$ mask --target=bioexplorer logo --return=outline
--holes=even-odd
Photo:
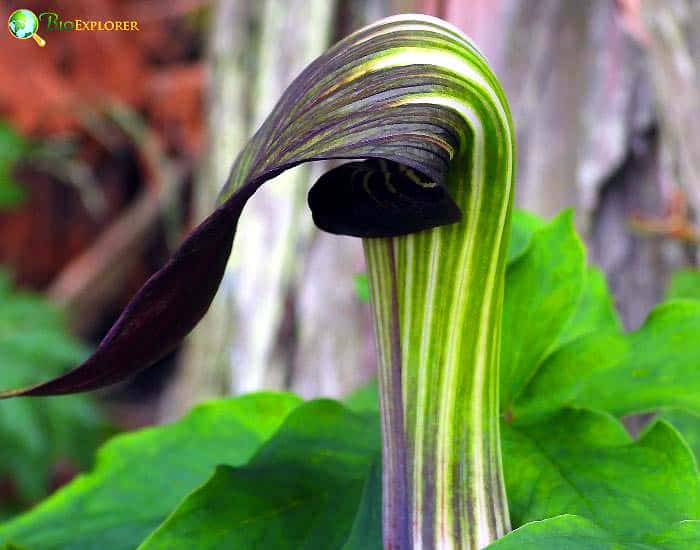
[[[10,34],[16,38],[23,40],[31,38],[41,47],[46,46],[46,41],[37,34],[39,26],[39,21],[36,15],[30,9],[18,9],[11,14],[8,21],[8,26]]]
[[[140,31],[138,20],[91,20],[77,19],[62,20],[57,12],[43,12],[38,16],[29,9],[18,9],[11,14],[8,20],[9,33],[14,37],[23,40],[31,38],[41,47],[46,46],[46,41],[38,33],[42,25],[48,33],[56,31],[116,31],[127,32]]]

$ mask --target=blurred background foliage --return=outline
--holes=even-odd
[[[166,259],[184,234],[210,211],[234,157],[295,75],[330,44],[370,21],[394,13],[416,11],[444,17],[471,35],[490,59],[509,96],[518,133],[518,206],[548,217],[572,205],[592,262],[603,268],[625,328],[639,328],[650,309],[663,298],[699,298],[700,132],[694,127],[700,116],[700,2],[689,0],[283,0],[76,0],[65,5],[31,0],[21,4],[37,12],[58,9],[62,18],[138,20],[139,33],[46,32],[47,48],[4,35],[0,55],[4,70],[0,76],[0,267],[5,270],[0,281],[0,387],[36,382],[76,363],[102,337],[133,293]],[[4,402],[0,404],[0,510],[25,507],[90,464],[94,448],[113,428],[129,429],[180,417],[201,399],[262,388],[289,389],[305,397],[344,395],[373,377],[375,363],[366,285],[360,240],[323,235],[314,228],[305,205],[306,190],[324,168],[310,165],[290,171],[255,197],[247,207],[225,281],[209,315],[177,353],[128,383],[94,396]],[[678,417],[692,433],[697,433],[694,416]],[[17,3],[0,0],[1,13],[8,16]]]
[[[76,472],[91,466],[95,450],[111,432],[100,409],[91,397],[82,395],[41,400],[15,400],[1,402],[0,408],[0,515],[36,501]],[[15,290],[7,273],[0,272],[0,384],[4,387],[22,386],[48,376],[54,376],[80,361],[86,354],[86,348],[66,332],[63,314],[39,295]]]
[[[8,123],[0,121],[0,209],[7,209],[17,205],[21,202],[24,197],[23,187],[14,180],[14,176],[12,172],[14,166],[26,153],[26,144],[24,140]]]

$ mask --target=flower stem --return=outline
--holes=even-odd
[[[460,180],[469,163],[467,153],[452,169],[449,183],[458,203],[464,208],[465,218],[460,224],[393,239],[366,239],[365,246],[379,354],[379,379],[384,448],[384,542],[386,548],[481,548],[505,534],[510,528],[502,473],[499,430],[498,379],[506,241],[511,205],[510,187],[465,186]]]

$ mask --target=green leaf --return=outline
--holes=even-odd
[[[678,301],[663,304],[655,308],[640,329],[624,337],[604,333],[592,334],[557,351],[541,368],[515,408],[532,412],[539,404],[548,410],[567,405],[605,410],[619,416],[637,412],[651,411],[663,408],[682,408],[700,413],[700,341],[697,337],[700,332],[700,301]]]
[[[590,402],[593,407],[607,410],[619,415],[668,407],[683,407],[700,412],[700,339],[700,301],[674,301],[659,306],[653,310],[642,327],[629,335],[630,349],[625,361],[614,370],[603,371],[592,379],[587,391],[580,397],[580,401]],[[599,390],[606,387],[605,393]]]
[[[604,275],[598,267],[589,267],[585,274],[585,280],[580,299],[574,314],[567,323],[558,340],[557,348],[586,334],[598,331],[622,331],[622,324],[614,306],[614,301],[609,291]]]
[[[503,538],[489,545],[487,550],[558,550],[562,549],[571,550],[643,550],[637,544],[620,544],[612,535],[585,518],[574,515],[561,515],[556,517],[529,523],[508,534]]]
[[[677,523],[667,531],[659,535],[629,539],[615,536],[586,519],[575,515],[561,515],[552,518],[527,524],[512,532],[505,537],[488,546],[488,550],[655,550],[688,550],[700,546],[700,521],[686,521]]]
[[[661,548],[665,550],[688,550],[694,548],[700,548],[700,521],[696,520],[678,522],[665,531],[657,535],[652,536],[648,538],[650,544],[657,548]]]
[[[348,539],[342,550],[382,550],[382,510],[381,506],[382,494],[381,455],[379,453],[373,463],[364,488],[358,512],[356,516]]]
[[[507,490],[513,526],[562,514],[571,513],[587,518],[606,531],[620,537],[641,537],[658,532],[679,521],[700,518],[700,481],[695,461],[687,446],[672,427],[663,421],[657,422],[636,442],[631,442],[621,423],[606,414],[581,410],[566,410],[545,422],[529,425],[513,426],[505,424],[502,431]]]
[[[509,265],[506,274],[501,363],[501,404],[504,409],[510,407],[536,371],[539,364],[553,346],[578,305],[584,282],[584,248],[573,226],[573,215],[571,211],[565,211],[533,234],[529,248],[515,261]]]
[[[697,518],[700,511],[697,495],[700,489],[696,468],[684,443],[666,423],[655,423],[639,441],[633,443],[621,423],[605,413],[568,409],[543,421],[502,426],[503,448],[509,504],[514,525],[518,526],[534,519],[543,519],[557,514],[576,513],[599,522],[595,528],[609,540],[617,543],[637,533],[679,529],[694,533],[698,522],[681,521],[690,518]],[[695,434],[700,433],[700,419],[674,412],[667,415],[680,424],[679,418],[688,421],[680,426]],[[602,355],[613,352],[614,344],[601,340],[594,346]],[[371,391],[360,390],[362,409],[369,410]],[[639,523],[649,526],[649,530],[636,528]],[[558,550],[562,546],[550,546]]]
[[[374,379],[365,386],[358,389],[349,394],[344,400],[344,404],[352,411],[358,413],[379,414],[379,392],[377,379]]]
[[[573,228],[571,214],[565,212],[546,226],[536,218],[528,218],[521,213],[514,218],[513,237],[520,251],[507,271],[502,360],[503,407],[507,408],[509,417],[542,416],[567,405],[579,386],[579,370],[599,369],[620,356],[596,347],[608,344],[611,337],[606,332],[619,332],[622,328],[603,274],[595,266],[583,270],[584,252],[583,247]],[[605,336],[597,336],[582,343],[577,340],[585,336],[605,331]],[[570,368],[576,362],[577,369]]]
[[[700,416],[680,409],[668,410],[661,413],[660,417],[672,424],[682,435],[685,440],[693,451],[697,459],[700,460]]]
[[[666,297],[667,300],[678,299],[691,299],[700,300],[700,271],[688,269],[686,270],[680,270],[673,273],[670,282]]]
[[[303,404],[290,414],[278,431],[246,465],[238,468],[221,466],[207,483],[188,497],[167,520],[140,546],[144,550],[168,549],[261,548],[287,549],[311,548],[340,548],[350,535],[373,459],[381,447],[377,431],[369,428],[376,422],[350,412],[335,401],[318,400]]]
[[[516,260],[529,248],[533,234],[545,225],[544,220],[537,216],[524,210],[514,209],[512,214],[511,231],[509,242],[508,257],[508,263],[512,262]]]
[[[606,373],[614,369],[624,360],[628,353],[629,345],[625,336],[619,333],[602,331],[586,335],[558,349],[547,357],[510,410],[509,418],[516,423],[525,423],[538,420],[567,406],[593,406],[580,395],[585,392],[596,391],[600,394],[600,386],[591,386],[590,381],[600,372]],[[611,381],[612,387],[608,386],[604,392],[613,392],[617,388],[624,392],[625,380]]]
[[[73,550],[107,548],[111,550],[132,549],[157,527],[184,496],[205,481],[216,464],[241,465],[248,461],[262,443],[277,429],[284,419],[300,402],[299,398],[288,394],[262,393],[201,405],[177,423],[116,437],[100,450],[94,472],[81,476],[26,514],[0,526],[0,543],[10,542],[44,550],[69,548]]]

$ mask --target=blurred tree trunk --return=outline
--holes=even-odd
[[[695,0],[643,0],[641,18],[645,31],[640,37],[649,54],[650,70],[656,94],[656,104],[663,145],[664,174],[685,189],[695,213],[700,213],[700,133],[697,127],[700,116],[700,3]]]
[[[294,325],[291,361],[289,365],[287,382],[290,389],[306,398],[322,395],[338,397],[367,382],[374,374],[376,366],[374,340],[368,306],[359,302],[354,288],[353,275],[364,272],[364,257],[360,239],[330,235],[313,229],[313,236],[307,248],[299,253],[298,263],[301,267],[290,297]],[[385,0],[339,0],[337,5],[333,42],[370,22],[390,14],[390,7]],[[309,215],[305,208],[304,215],[307,219]]]
[[[309,232],[300,217],[305,185],[310,177],[308,169],[301,168],[284,175],[256,196],[247,207],[237,230],[246,237],[237,239],[221,289],[208,315],[187,341],[176,378],[164,401],[164,417],[177,416],[203,398],[267,386],[282,387],[285,375],[284,365],[274,353],[286,296],[293,274],[293,258],[297,245],[303,246]],[[211,211],[237,153],[273,106],[282,91],[300,69],[326,47],[334,4],[325,0],[290,0],[283,11],[275,1],[220,0],[214,8],[210,48],[210,92],[208,104],[208,150],[196,188],[196,218],[201,219]]]
[[[697,131],[692,127],[697,119],[697,65],[700,36],[700,3],[689,0],[590,0],[582,3],[559,0],[471,0],[416,0],[418,9],[446,18],[467,32],[485,53],[504,84],[513,111],[518,143],[517,205],[548,217],[568,206],[576,209],[577,223],[588,244],[590,260],[600,264],[606,272],[626,326],[638,327],[651,307],[661,299],[669,272],[690,260],[688,246],[663,235],[653,235],[631,228],[632,217],[663,218],[673,206],[673,185],[680,184],[692,196],[697,180]],[[661,161],[660,151],[667,151],[674,160],[676,178],[670,178]]]
[[[346,238],[330,244],[328,236],[316,233],[305,207],[307,188],[320,173],[317,167],[301,166],[282,175],[251,199],[238,226],[238,237],[219,293],[209,313],[186,342],[178,372],[163,400],[163,418],[177,417],[203,398],[258,389],[293,387],[303,395],[337,394],[371,376],[371,368],[361,368],[367,354],[365,347],[369,330],[363,309],[352,292],[352,274],[364,270],[360,243]],[[221,0],[215,5],[209,53],[210,75],[208,114],[209,147],[195,190],[196,219],[201,219],[210,212],[237,153],[267,115],[287,85],[303,67],[325,50],[334,38],[334,18],[339,8],[334,0],[291,0],[282,6],[274,0],[252,2],[245,0]],[[344,327],[328,331],[329,317],[343,311]],[[354,8],[347,11],[348,20],[357,13]]]

